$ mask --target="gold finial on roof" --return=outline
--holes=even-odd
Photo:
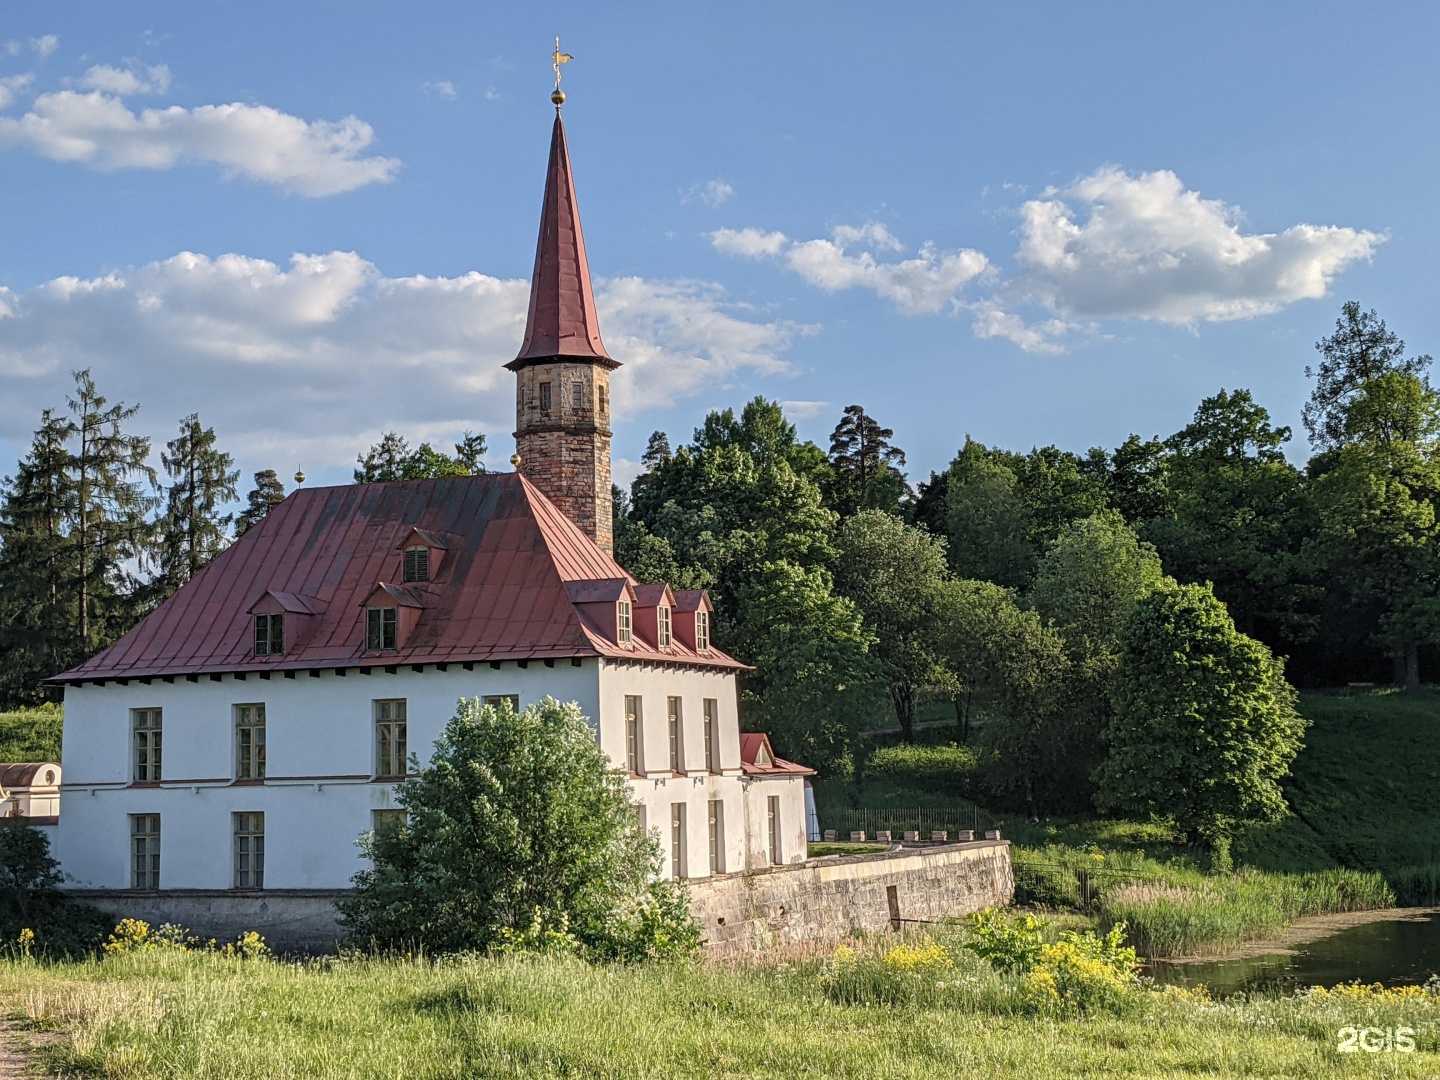
[[[557,112],[566,99],[566,96],[560,87],[562,77],[561,66],[573,60],[572,54],[564,53],[560,50],[560,40],[558,35],[555,40],[555,48],[552,58],[555,75],[555,87],[550,98],[557,108]]]

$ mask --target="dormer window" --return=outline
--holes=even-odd
[[[702,609],[695,612],[695,647],[697,652],[707,652],[710,647],[710,636],[709,613]]]
[[[398,647],[398,607],[369,607],[367,611],[366,647],[370,651],[395,651]]]
[[[658,605],[657,614],[657,643],[659,648],[669,648],[672,642],[671,623],[671,609],[669,605]]]
[[[425,582],[430,580],[430,552],[428,547],[421,545],[405,547],[403,558],[403,581],[407,583],[414,582]]]
[[[627,600],[619,600],[617,604],[617,643],[628,646],[632,640],[632,620],[631,603]]]
[[[256,656],[278,655],[284,652],[284,615],[277,613],[271,614],[259,614],[255,616],[254,652]]]

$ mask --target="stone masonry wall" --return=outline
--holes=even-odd
[[[691,882],[691,907],[700,921],[711,957],[725,957],[760,952],[778,945],[835,941],[856,929],[879,930],[893,927],[893,919],[933,921],[1012,902],[1014,887],[1008,840],[902,848],[883,854],[812,859],[804,863]]]
[[[251,929],[261,934],[272,948],[281,952],[322,952],[332,950],[340,934],[335,905],[343,890],[277,890],[256,894],[237,893],[224,890],[169,890],[147,893],[106,890],[67,890],[67,896],[99,908],[115,918],[138,918],[154,926],[172,922],[189,928],[195,936],[226,942]]]

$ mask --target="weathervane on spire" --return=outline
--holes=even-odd
[[[558,35],[555,40],[555,48],[552,58],[555,75],[555,87],[550,98],[558,111],[566,99],[566,95],[560,88],[562,77],[561,66],[573,59],[571,55],[560,50],[560,40]]]

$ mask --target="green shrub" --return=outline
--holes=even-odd
[[[96,949],[110,924],[110,918],[95,908],[69,901],[57,889],[64,879],[58,864],[50,853],[48,836],[22,821],[0,825],[0,942],[13,943],[24,951],[50,957],[74,957]]]
[[[1044,922],[1035,916],[1026,914],[1010,917],[994,908],[988,908],[969,916],[969,933],[964,946],[998,970],[1019,973],[1027,972],[1038,962],[1044,943]]]
[[[876,749],[866,761],[865,770],[867,778],[881,779],[910,786],[959,795],[969,792],[979,763],[976,751],[970,747],[952,744],[936,746],[901,744]]]
[[[1062,1015],[1088,1015],[1101,1012],[1123,1015],[1139,1006],[1138,959],[1135,950],[1123,945],[1125,927],[1123,923],[1112,927],[1102,938],[1091,932],[1063,932],[1059,941],[1042,946],[1036,964],[1025,973],[1024,992],[1027,1003],[1038,1012]]]

